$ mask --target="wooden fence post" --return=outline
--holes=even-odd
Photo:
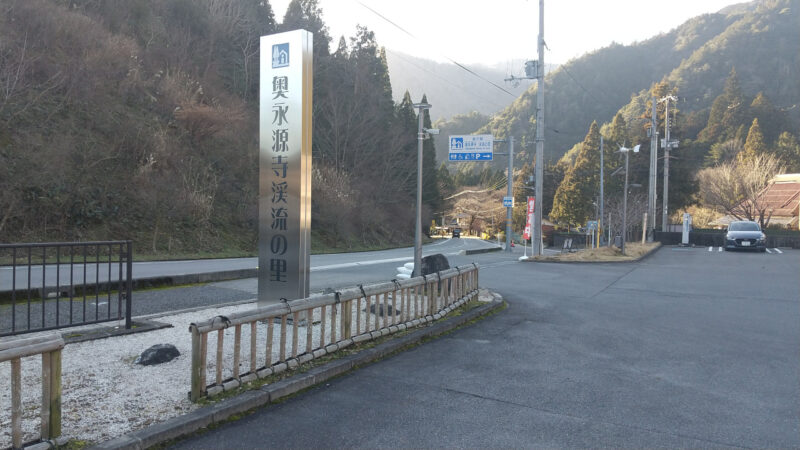
[[[22,448],[22,415],[21,394],[22,390],[21,377],[21,362],[20,358],[15,358],[10,361],[11,365],[11,388],[12,392],[11,407],[12,442],[12,448],[17,449]]]
[[[205,367],[201,367],[202,360],[201,355],[201,337],[196,327],[192,326],[190,328],[192,335],[192,354],[191,387],[190,400],[195,403],[201,396],[205,388],[202,384],[202,378],[201,374],[205,371]]]
[[[61,384],[62,370],[61,357],[62,351],[59,349],[51,352],[48,356],[50,363],[49,414],[49,440],[61,436],[61,397],[62,391]]]
[[[352,319],[352,314],[353,300],[351,300],[346,302],[345,312],[343,316],[344,322],[344,338],[348,339],[352,337],[351,325]]]

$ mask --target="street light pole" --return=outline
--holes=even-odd
[[[623,211],[621,237],[621,251],[624,256],[625,254],[626,233],[627,227],[627,203],[629,176],[628,172],[629,170],[629,154],[630,150],[633,150],[634,153],[638,153],[640,146],[636,145],[633,149],[622,147],[618,151],[625,153],[625,174],[623,198]]]
[[[418,118],[418,138],[417,161],[417,181],[416,204],[416,217],[414,251],[414,267],[412,276],[416,277],[421,275],[421,268],[422,250],[421,246],[422,222],[421,218],[422,190],[423,142],[424,138],[423,123],[423,118],[424,110],[430,109],[432,105],[425,103],[420,103],[412,105],[419,109]]]
[[[621,249],[622,255],[625,255],[626,232],[627,228],[627,196],[629,176],[628,177],[629,161],[629,153],[628,149],[623,147],[620,151],[624,149],[625,157],[625,178],[624,182],[623,205],[622,232],[621,237]]]

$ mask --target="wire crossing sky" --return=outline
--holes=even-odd
[[[442,62],[493,65],[513,60],[536,59],[536,37],[538,33],[538,0],[406,0],[399,2],[380,0],[318,0],[335,47],[340,36],[352,37],[358,23],[375,32],[378,44],[392,50]],[[547,0],[545,4],[545,39],[549,49],[545,54],[545,62],[558,64],[614,43],[629,44],[667,32],[693,17],[706,13],[713,13],[728,5],[740,3],[736,0],[672,0],[668,2],[649,0]],[[290,0],[271,0],[277,21],[282,20]]]

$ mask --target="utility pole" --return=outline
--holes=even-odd
[[[648,198],[648,217],[651,224],[648,224],[647,241],[652,243],[654,239],[654,232],[656,228],[656,213],[657,171],[658,138],[657,125],[657,99],[653,95],[652,102],[651,122],[650,133],[651,140],[650,147],[650,160]]]
[[[537,78],[536,141],[535,172],[535,191],[536,205],[534,213],[534,222],[533,226],[535,239],[532,240],[532,256],[542,255],[542,240],[541,236],[542,230],[543,188],[542,189],[544,179],[543,170],[544,132],[544,73],[545,69],[544,56],[544,0],[539,0],[539,22]]]
[[[600,139],[600,186],[599,207],[598,226],[597,224],[598,232],[598,248],[600,245],[600,237],[602,234],[600,230],[604,229],[603,228],[604,196],[604,150],[603,137],[601,134]]]
[[[669,168],[670,148],[677,148],[677,141],[673,142],[670,138],[669,111],[669,102],[678,100],[673,96],[667,96],[659,100],[665,102],[666,107],[665,112],[665,139],[661,142],[665,152],[664,159],[664,172],[663,193],[662,232],[668,231],[668,195],[669,173]]]
[[[415,230],[414,253],[414,268],[412,276],[416,277],[421,275],[422,265],[421,266],[422,252],[421,236],[422,234],[421,218],[422,188],[423,152],[423,141],[425,137],[425,131],[423,127],[423,122],[424,110],[430,109],[432,105],[425,103],[420,103],[412,105],[419,109],[418,118],[418,140],[417,163],[417,181],[416,204]]]
[[[513,203],[513,164],[514,140],[513,136],[509,136],[508,170],[507,181],[507,196],[511,198]],[[512,206],[507,206],[506,223],[506,252],[512,252],[511,244],[512,226]]]
[[[525,77],[511,77],[504,80],[514,82],[516,86],[520,79],[537,79],[536,132],[536,148],[534,178],[535,182],[534,191],[535,204],[534,215],[534,222],[531,230],[532,256],[541,255],[543,243],[542,236],[543,182],[544,178],[543,171],[544,127],[544,21],[544,0],[539,0],[539,24],[538,47],[538,61],[525,61]]]
[[[512,77],[504,80],[517,83],[521,79],[537,79],[536,135],[536,148],[534,178],[535,182],[534,193],[535,200],[534,221],[531,232],[532,248],[532,256],[542,255],[542,236],[543,182],[544,178],[543,171],[544,129],[544,44],[544,0],[539,0],[539,24],[538,47],[538,61],[527,61],[525,65],[525,77]]]

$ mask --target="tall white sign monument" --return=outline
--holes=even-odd
[[[312,95],[313,89],[313,35],[304,29],[260,37],[259,187],[259,239],[258,304],[262,305],[308,297],[309,290],[311,203]]]

